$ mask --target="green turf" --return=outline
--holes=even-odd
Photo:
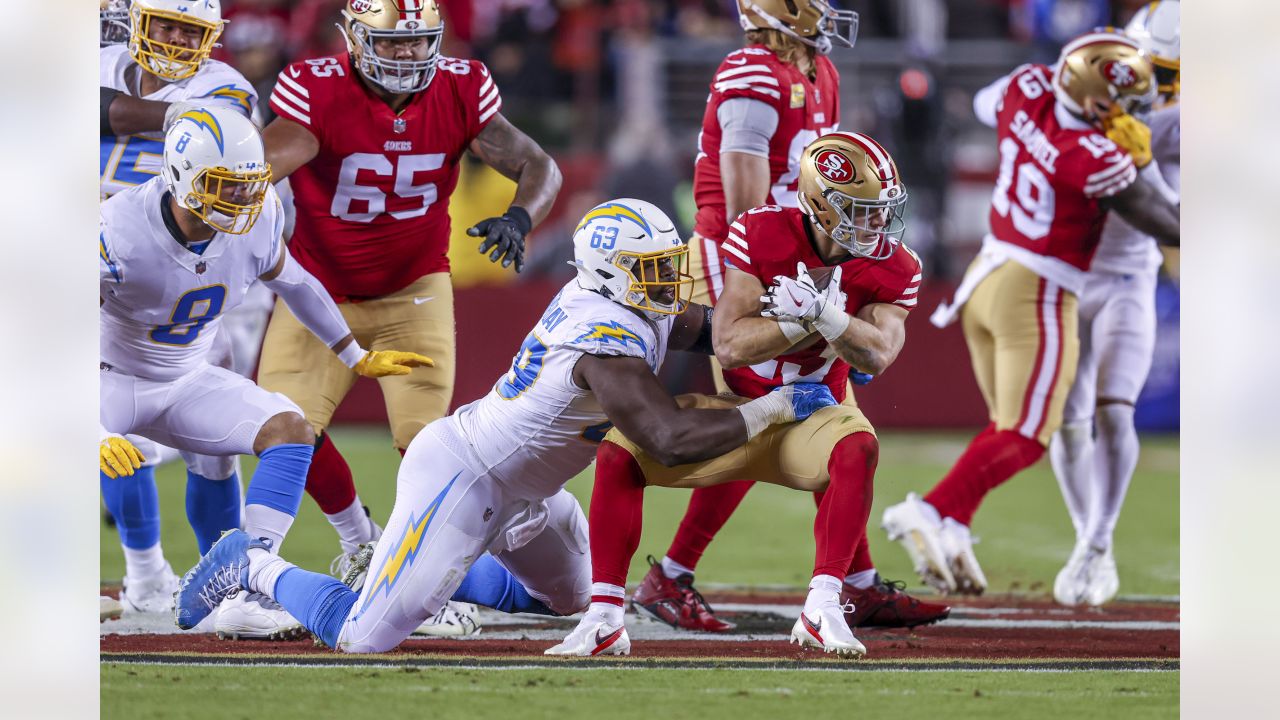
[[[1090,718],[1156,718],[1178,713],[1178,673],[1097,672],[1068,673],[876,672],[852,673],[738,670],[612,670],[530,669],[526,670],[249,668],[157,666],[103,664],[101,672],[101,712],[103,717],[237,720],[241,719],[442,717],[485,718],[594,718],[733,717],[737,720],[753,718],[825,717],[842,708],[867,717],[1027,718],[1079,718],[1084,708]]]
[[[1071,549],[1073,534],[1048,462],[1041,463],[992,493],[975,519],[974,533],[983,539],[976,549],[994,591],[1015,590],[1049,593],[1054,576]],[[698,573],[701,582],[757,585],[780,584],[803,587],[811,571],[813,546],[811,530],[814,508],[811,496],[762,484],[752,491],[705,556]],[[1115,536],[1122,594],[1178,594],[1178,444],[1176,438],[1144,437],[1142,458]],[[943,475],[962,449],[967,436],[952,433],[883,433],[871,532],[872,552],[881,571],[887,576],[913,580],[905,553],[877,528],[883,506],[900,500],[908,490],[925,491]],[[339,427],[332,435],[355,471],[361,495],[380,521],[390,513],[399,458],[385,432]],[[176,571],[183,572],[197,560],[194,538],[184,516],[185,471],[179,462],[159,470],[163,545]],[[324,570],[338,549],[335,534],[311,500],[304,499],[300,515],[283,547],[284,556],[309,569]],[[647,492],[645,533],[629,579],[637,582],[644,571],[644,554],[663,555],[683,511],[690,492],[655,488]],[[101,575],[110,582],[123,576],[123,558],[113,529],[102,528]],[[590,495],[590,470],[568,484],[586,508]],[[254,459],[244,459],[244,477],[249,477]]]

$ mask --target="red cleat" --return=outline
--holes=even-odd
[[[877,573],[875,583],[864,589],[855,588],[847,583],[842,585],[841,604],[853,603],[855,610],[845,616],[851,628],[862,627],[910,628],[934,623],[946,619],[950,612],[950,606],[925,602],[903,592],[906,583],[898,581],[885,581]]]
[[[666,577],[657,561],[649,555],[650,570],[632,597],[632,607],[639,613],[645,614],[676,629],[710,632],[725,632],[733,629],[735,625],[717,618],[712,609],[692,586],[693,575],[683,574],[674,580]]]

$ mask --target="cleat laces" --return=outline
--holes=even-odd
[[[198,594],[199,599],[208,609],[213,609],[223,601],[237,593],[242,587],[240,579],[244,566],[241,562],[236,563],[219,568],[205,584]]]

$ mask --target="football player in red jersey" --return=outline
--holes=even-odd
[[[1135,228],[1170,246],[1179,244],[1178,210],[1161,191],[1163,183],[1152,160],[1149,129],[1130,114],[1151,103],[1158,91],[1151,63],[1132,39],[1111,31],[1090,32],[1066,45],[1056,66],[1024,65],[975,97],[975,113],[998,132],[1001,163],[990,210],[991,230],[950,305],[941,306],[931,319],[941,327],[960,316],[978,384],[988,407],[990,422],[971,442],[948,474],[923,498],[911,492],[906,501],[885,510],[882,524],[891,539],[901,541],[923,579],[941,591],[980,594],[988,584],[973,552],[969,525],[985,494],[1039,459],[1062,421],[1065,403],[1075,376],[1079,350],[1077,303],[1108,212],[1114,211]]]
[[[723,291],[713,319],[713,345],[734,395],[685,396],[682,402],[699,407],[731,406],[793,383],[824,383],[841,404],[821,409],[802,422],[762,433],[743,447],[705,462],[666,467],[614,428],[599,447],[589,523],[593,579],[591,607],[576,631],[607,635],[621,626],[626,573],[640,538],[645,486],[705,488],[745,477],[821,494],[815,526],[816,561],[804,609],[791,631],[793,641],[846,655],[863,655],[866,648],[854,637],[843,583],[857,547],[864,543],[879,449],[873,427],[847,393],[850,368],[879,375],[893,363],[905,342],[905,318],[915,305],[922,274],[919,259],[901,243],[906,194],[890,155],[868,135],[832,132],[819,138],[802,152],[797,209],[768,204],[748,211],[731,224],[722,247],[726,263]]]
[[[291,64],[282,71],[269,103],[278,116],[264,131],[267,155],[277,178],[290,177],[298,218],[289,251],[334,297],[360,343],[374,349],[390,345],[427,354],[438,361],[433,369],[381,382],[395,445],[402,453],[422,426],[444,415],[450,402],[455,370],[453,299],[446,253],[451,230],[447,203],[456,183],[462,154],[468,150],[517,183],[514,200],[504,216],[483,220],[467,232],[483,239],[480,249],[494,261],[522,269],[525,235],[547,214],[562,182],[558,167],[540,147],[502,117],[502,98],[487,68],[478,61],[439,55],[443,24],[435,0],[349,0],[344,8],[342,29],[350,51],[344,56],[315,58]],[[334,411],[356,379],[348,368],[327,358],[286,307],[277,306],[266,336],[259,375],[262,387],[283,393],[301,406],[318,435],[316,457],[306,488],[336,528],[347,556],[380,533],[359,502],[349,467],[325,432]]]
[[[725,284],[724,260],[732,259],[723,245],[730,232],[730,223],[748,209],[764,205],[795,207],[803,149],[820,136],[836,129],[839,122],[839,74],[826,54],[834,44],[854,47],[858,21],[857,12],[836,10],[822,0],[738,0],[740,18],[747,44],[724,58],[712,81],[695,163],[694,194],[698,209],[690,249],[690,268],[695,281],[693,300],[709,306],[716,304]],[[754,484],[744,479],[695,491],[672,543],[662,561],[652,561],[652,568],[633,597],[635,607],[676,628],[721,632],[734,626],[718,618],[693,586],[693,572],[703,553]],[[846,588],[858,608],[856,624],[897,627],[931,622],[945,616],[946,607],[918,602],[878,576],[866,547],[859,548]],[[727,390],[721,369],[713,357],[712,374],[718,391]],[[864,383],[870,376],[854,374]]]

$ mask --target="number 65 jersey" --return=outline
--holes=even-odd
[[[205,359],[224,314],[241,304],[249,286],[275,266],[283,249],[282,236],[284,217],[275,190],[269,187],[262,212],[250,231],[241,235],[215,234],[202,254],[196,254],[177,242],[166,226],[160,207],[168,189],[159,175],[147,183],[114,195],[100,205],[100,359],[122,373],[154,380],[173,380],[197,368]]]
[[[269,103],[275,114],[308,130],[320,142],[317,156],[289,176],[296,209],[296,227],[290,241],[291,253],[339,302],[383,296],[399,291],[423,275],[448,271],[447,249],[450,235],[449,200],[458,179],[458,162],[468,146],[500,110],[503,101],[486,67],[477,61],[440,56],[433,80],[397,114],[365,86],[346,55],[311,59],[290,64],[280,74]]]

